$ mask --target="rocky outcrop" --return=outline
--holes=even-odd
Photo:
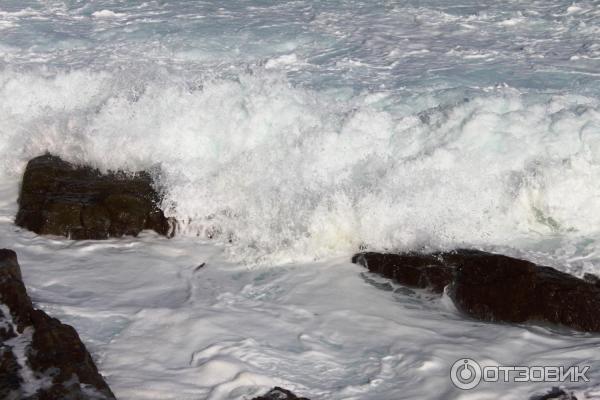
[[[428,254],[408,253],[404,254],[360,253],[353,257],[353,262],[363,265],[371,271],[393,279],[400,284],[421,288],[427,288],[440,294],[444,287],[449,285],[448,293],[458,308],[471,317],[486,321],[518,323],[529,321],[558,324],[574,329],[587,332],[600,332],[600,287],[591,279],[583,280],[549,267],[540,266],[527,261],[501,255],[474,250],[455,250],[457,251]]]
[[[171,236],[173,231],[173,223],[166,218],[158,206],[160,199],[149,174],[145,172],[130,174],[119,172],[105,174],[88,167],[78,167],[51,155],[43,155],[29,161],[24,174],[19,199],[19,209],[14,223],[39,234],[63,235],[73,239],[103,239],[128,235],[137,236],[143,229],[151,229],[162,235]]]
[[[257,397],[252,400],[310,400],[303,397],[298,397],[291,392],[287,390],[283,389],[279,387],[275,387],[263,396]]]
[[[93,361],[74,328],[49,316],[43,311],[34,309],[25,289],[15,252],[1,248],[0,253],[0,399],[52,400],[84,400],[115,399],[114,395],[98,371]]]

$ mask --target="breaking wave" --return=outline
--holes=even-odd
[[[3,71],[0,75],[0,152],[3,175],[16,179],[29,158],[48,151],[78,163],[88,163],[103,169],[151,169],[166,194],[164,208],[180,221],[180,235],[196,235],[228,244],[233,257],[250,262],[270,260],[309,260],[352,252],[360,247],[392,249],[465,245],[504,244],[555,237],[594,235],[600,226],[600,105],[597,98],[571,94],[528,93],[503,85],[486,88],[438,89],[405,92],[329,90],[320,91],[291,83],[284,75],[259,66],[224,77],[189,78],[159,69],[141,74],[123,69],[120,73],[79,70],[49,74],[39,71]]]

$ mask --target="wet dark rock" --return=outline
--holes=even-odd
[[[137,236],[143,229],[151,229],[162,235],[172,236],[174,223],[166,218],[158,206],[161,197],[153,187],[153,183],[149,174],[143,171],[133,174],[118,172],[103,174],[91,168],[75,166],[51,155],[43,155],[29,161],[24,174],[19,200],[19,210],[15,220],[16,224],[39,234],[49,234],[65,236],[75,239],[103,239],[128,235]]]
[[[7,399],[48,400],[62,399],[69,400],[114,399],[112,392],[98,371],[91,357],[74,328],[61,322],[42,311],[34,309],[25,289],[15,253],[4,249],[0,251],[0,326],[5,327],[0,330],[0,398]],[[36,388],[31,392],[25,386]],[[32,377],[28,381],[24,381],[24,377]]]
[[[10,347],[3,344],[0,347],[0,398],[5,399],[18,399],[19,389],[23,382],[19,373],[20,367]]]
[[[590,283],[596,286],[600,287],[600,277],[599,277],[596,275],[590,273],[586,273],[582,276],[585,281]]]
[[[484,321],[517,323],[528,322],[537,322],[557,324],[581,331],[590,332],[600,332],[600,288],[595,284],[554,269],[511,257],[474,250],[455,250],[457,251],[428,254],[411,253],[403,254],[359,253],[353,257],[353,262],[363,265],[371,271],[395,280],[399,283],[407,286],[430,289],[440,294],[446,285],[450,285],[449,294],[458,309],[470,316]]]
[[[577,330],[589,332],[600,332],[600,316],[597,312],[600,308],[600,288],[588,282],[552,268],[541,266],[525,261],[498,255],[483,254],[467,260],[458,267],[452,290],[452,296],[457,307],[471,316],[482,320],[506,322],[516,322],[537,321],[563,325]]]
[[[394,287],[388,282],[379,282],[371,278],[368,274],[364,273],[361,273],[361,278],[367,283],[381,290],[386,291],[390,291],[390,292],[394,291]]]
[[[391,279],[400,284],[411,287],[429,289],[437,293],[442,293],[445,287],[452,281],[453,267],[444,257],[443,253],[424,254],[416,253],[392,254],[384,253],[366,252],[357,254],[352,258],[352,262],[359,264],[369,269],[370,271]]]
[[[257,397],[252,400],[309,400],[303,397],[298,397],[291,392],[287,390],[283,389],[279,387],[275,387],[263,396]]]

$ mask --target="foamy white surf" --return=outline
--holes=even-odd
[[[4,176],[18,177],[28,159],[47,150],[71,160],[104,168],[140,169],[158,167],[170,214],[181,221],[181,234],[231,241],[231,253],[244,262],[306,260],[345,254],[363,245],[372,248],[405,248],[468,245],[517,245],[526,239],[595,237],[600,223],[598,204],[600,110],[598,78],[600,47],[594,40],[600,13],[592,3],[480,4],[453,6],[376,5],[360,7],[350,1],[327,5],[304,3],[262,5],[240,2],[227,5],[195,2],[126,4],[105,2],[83,5],[33,3],[26,7],[7,4],[0,15],[6,23],[0,45],[6,47],[0,79],[0,133]]]
[[[5,184],[1,244],[19,251],[36,300],[76,326],[93,346],[113,389],[121,398],[239,398],[279,382],[316,398],[373,399],[455,396],[445,373],[455,359],[464,356],[515,364],[528,359],[592,363],[595,337],[566,335],[530,328],[466,323],[444,305],[375,291],[344,261],[359,247],[377,249],[480,247],[520,256],[576,273],[599,272],[600,182],[600,44],[600,12],[595,2],[463,2],[459,5],[438,1],[363,3],[352,0],[325,2],[91,2],[0,2],[0,178]],[[18,181],[27,160],[46,151],[103,169],[151,169],[165,193],[164,208],[181,222],[178,237],[168,242],[153,236],[104,242],[75,243],[33,236],[12,227]],[[538,388],[519,385],[473,391],[474,398],[524,397]],[[196,264],[215,258],[201,279],[191,272]],[[260,263],[258,271],[239,266]],[[465,338],[466,325],[474,331]]]
[[[371,248],[413,248],[422,246],[509,245],[527,239],[595,237],[600,226],[600,186],[599,148],[600,106],[596,97],[569,94],[527,94],[506,86],[484,90],[457,90],[434,103],[437,92],[398,97],[388,93],[349,95],[336,91],[325,93],[293,86],[280,75],[263,72],[239,75],[236,80],[215,79],[193,88],[160,73],[151,81],[142,80],[137,88],[126,75],[117,77],[104,72],[77,71],[46,78],[38,74],[5,72],[0,90],[4,118],[1,123],[4,174],[12,178],[20,175],[26,160],[47,150],[76,162],[92,164],[102,168],[160,169],[159,181],[167,193],[164,206],[181,222],[181,234],[232,241],[231,252],[244,261],[314,259],[351,252],[363,244]]]
[[[384,399],[528,399],[531,395],[546,393],[555,383],[481,384],[473,391],[461,391],[452,385],[449,376],[450,366],[459,358],[470,357],[486,365],[590,365],[589,383],[565,384],[580,399],[599,398],[600,361],[596,354],[600,341],[596,335],[580,334],[556,328],[516,325],[490,324],[469,320],[455,310],[450,300],[395,286],[370,275],[344,257],[325,262],[249,268],[229,262],[223,249],[195,238],[165,239],[149,232],[139,238],[99,241],[75,241],[38,236],[14,227],[10,221],[15,209],[13,185],[3,185],[1,192],[0,246],[16,249],[32,300],[47,312],[76,327],[118,399],[131,400],[249,399],[279,384],[314,399],[343,400]]]

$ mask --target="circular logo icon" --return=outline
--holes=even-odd
[[[452,383],[458,388],[464,390],[474,389],[480,382],[482,378],[482,371],[480,366],[475,360],[464,358],[456,361],[452,366],[450,374]]]

